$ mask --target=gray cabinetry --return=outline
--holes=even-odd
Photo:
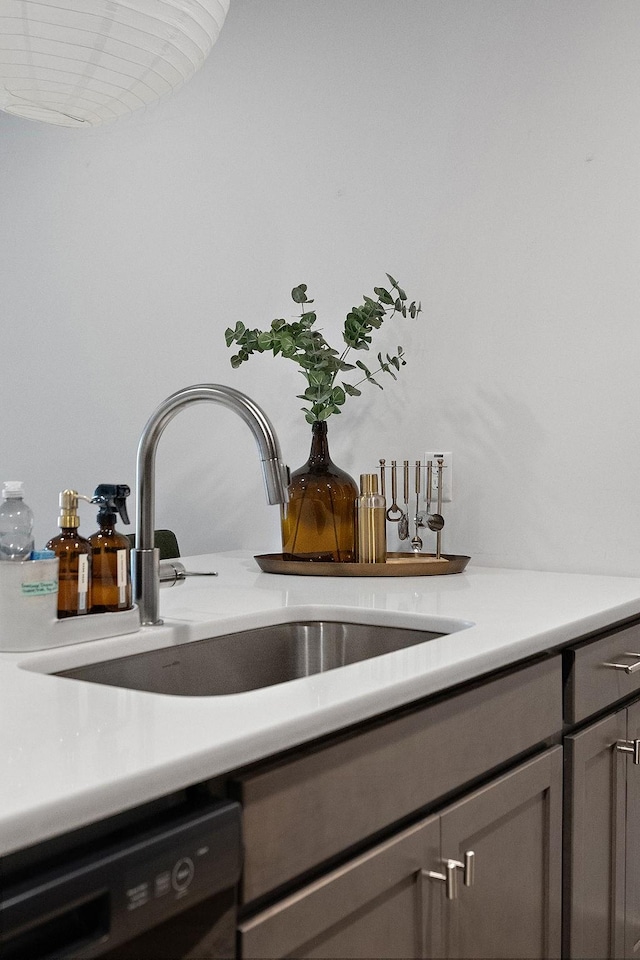
[[[567,650],[566,657],[570,668],[566,690],[564,716],[568,724],[577,724],[599,712],[606,710],[616,703],[640,691],[640,623],[622,629],[612,630],[603,636],[588,641],[573,649]]]
[[[241,957],[246,958],[368,958],[418,958],[432,952],[435,932],[440,929],[441,919],[438,912],[441,901],[440,890],[424,874],[428,866],[439,864],[440,833],[438,817],[432,817],[381,844],[258,914],[240,926]]]
[[[633,762],[640,758],[639,752],[635,756],[625,751],[623,755],[626,775],[625,848],[625,957],[638,958],[640,951],[640,764]],[[627,743],[637,751],[636,742],[640,745],[640,701],[636,701],[627,710]]]
[[[640,623],[611,629],[537,661],[404,710],[234,775],[233,789],[243,805],[246,851],[239,944],[242,958],[465,958],[560,958],[579,960],[640,957]]]
[[[560,656],[538,662],[451,695],[435,703],[409,710],[323,745],[312,746],[291,756],[234,777],[234,794],[242,803],[246,856],[243,880],[243,900],[246,904],[299,877],[392,826],[478,779],[559,734],[562,726],[562,681]]]
[[[475,958],[556,958],[560,956],[561,932],[562,748],[556,747],[470,795],[444,812],[441,818],[442,855],[464,863],[465,853],[472,851],[475,859],[474,880],[472,887],[460,885],[458,898],[445,902],[443,910],[444,949],[440,956],[470,960]]]
[[[569,720],[578,722],[597,709],[610,708],[610,712],[565,738],[566,762],[565,810],[566,814],[565,901],[564,955],[575,960],[637,957],[640,944],[640,762],[640,723],[640,700],[617,708],[616,702],[637,690],[640,683],[640,671],[635,670],[640,630],[634,625],[571,651],[572,667],[569,682]]]
[[[566,913],[566,948],[568,957],[598,960],[623,956],[624,927],[625,791],[626,756],[615,749],[616,742],[626,739],[626,710],[623,709],[566,738],[565,743],[567,767],[567,828],[569,840],[565,867],[568,874]]]
[[[436,958],[554,958],[560,955],[560,928],[562,749],[553,748],[379,845],[263,911],[240,926],[241,957],[246,958]]]

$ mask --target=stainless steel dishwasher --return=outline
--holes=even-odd
[[[240,808],[237,803],[198,797],[136,811],[0,860],[0,957],[4,960],[86,960],[96,957],[111,960],[224,960],[235,957],[236,917],[236,887],[241,872],[242,854]]]

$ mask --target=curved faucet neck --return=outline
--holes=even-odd
[[[268,503],[284,503],[287,498],[287,470],[282,461],[279,443],[272,424],[259,406],[245,394],[224,385],[216,384],[198,384],[181,389],[164,400],[155,410],[145,425],[138,445],[137,462],[137,503],[136,546],[133,570],[134,594],[139,606],[143,624],[158,623],[159,589],[158,555],[154,548],[155,512],[155,460],[158,443],[167,425],[181,409],[199,402],[213,402],[233,410],[250,428],[256,441],[262,465]]]

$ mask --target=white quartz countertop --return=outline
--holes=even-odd
[[[145,627],[135,634],[38,652],[0,653],[0,854],[5,854],[97,820],[361,720],[566,643],[598,629],[640,613],[640,579],[469,567],[461,574],[446,576],[367,578],[288,576],[262,573],[249,553],[182,559],[189,570],[218,570],[219,577],[190,578],[185,584],[161,591],[162,627]],[[212,697],[183,697],[128,690],[53,676],[54,671],[276,622],[321,617],[455,632],[400,651],[313,676],[246,693]]]

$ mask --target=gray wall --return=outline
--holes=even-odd
[[[225,27],[203,70],[171,100],[112,125],[83,132],[41,125],[0,114],[0,291],[3,298],[0,475],[25,480],[40,542],[56,532],[58,491],[69,485],[89,494],[98,482],[134,482],[136,444],[147,417],[164,396],[192,382],[224,382],[249,393],[270,414],[292,467],[305,460],[310,436],[296,398],[303,382],[292,363],[260,356],[233,372],[222,332],[239,319],[260,326],[294,313],[288,291],[307,282],[328,337],[337,340],[344,312],[391,271],[424,306],[423,318],[381,331],[376,348],[404,345],[410,363],[384,392],[370,389],[329,422],[333,458],[355,475],[375,468],[380,457],[415,459],[437,445],[454,452],[454,503],[448,508],[444,547],[490,565],[637,574],[640,566],[640,446],[638,442],[640,102],[640,3],[627,0],[233,0]],[[158,524],[176,528],[185,554],[239,548],[260,552],[279,549],[278,512],[265,503],[253,441],[247,429],[226,410],[203,407],[182,414],[165,431],[158,457]],[[93,509],[84,505],[82,532],[94,529]]]

